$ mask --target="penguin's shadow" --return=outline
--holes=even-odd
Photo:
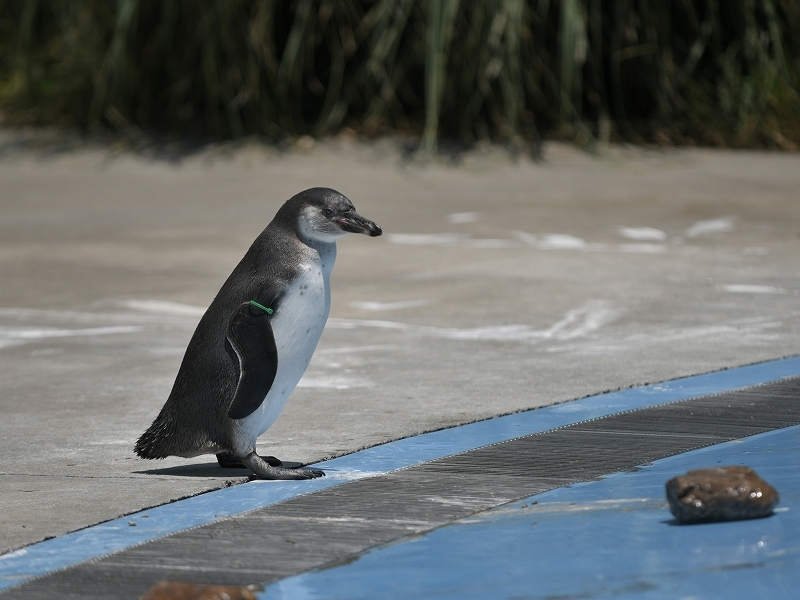
[[[138,474],[159,475],[165,475],[183,477],[217,477],[228,478],[240,476],[241,477],[248,477],[250,473],[249,469],[239,468],[224,468],[220,466],[215,462],[183,465],[162,468],[134,471]]]
[[[183,465],[138,471],[133,472],[137,474],[158,475],[164,475],[180,477],[199,477],[206,478],[213,477],[228,478],[228,479],[237,477],[248,478],[252,475],[251,471],[246,468],[226,468],[222,467],[216,462]],[[296,468],[300,467],[302,463],[289,461],[284,461],[285,468]]]

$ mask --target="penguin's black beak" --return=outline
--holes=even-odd
[[[339,218],[335,220],[342,230],[352,233],[360,233],[374,237],[382,235],[382,229],[374,222],[363,217],[354,211],[349,212],[344,214]]]

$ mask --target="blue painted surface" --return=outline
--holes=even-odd
[[[605,479],[547,492],[438,529],[428,534],[371,551],[345,566],[298,575],[269,586],[258,596],[263,600],[455,598],[461,599],[512,598],[593,598],[796,599],[800,591],[800,425],[715,446],[658,461],[640,471],[610,475]],[[666,504],[664,485],[669,478],[693,468],[745,463],[778,488],[782,499],[773,516],[755,520],[684,526],[676,525]]]
[[[26,579],[120,550],[191,527],[272,504],[307,493],[371,475],[375,475],[505,440],[623,411],[651,406],[762,383],[800,374],[800,356],[589,397],[583,399],[399,440],[314,465],[326,470],[328,477],[300,482],[253,482],[216,491],[144,511],[49,540],[0,556],[0,590]]]

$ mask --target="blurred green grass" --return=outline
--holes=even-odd
[[[442,138],[468,145],[486,139],[522,147],[548,136],[593,146],[615,141],[799,150],[800,144],[800,4],[798,0],[341,0],[0,0],[0,119],[4,125],[57,125],[91,132],[116,131],[133,140],[155,137],[212,140],[257,136],[278,141],[303,135],[326,136],[347,127],[367,137],[396,132],[419,141],[419,155],[431,155]]]

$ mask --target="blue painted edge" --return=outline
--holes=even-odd
[[[402,439],[316,464],[328,473],[326,478],[303,481],[258,481],[210,492],[129,515],[35,544],[0,556],[0,590],[19,584],[28,579],[190,528],[273,504],[318,490],[346,483],[353,480],[381,474],[468,450],[594,418],[754,385],[800,374],[800,356],[787,358],[603,394]]]

